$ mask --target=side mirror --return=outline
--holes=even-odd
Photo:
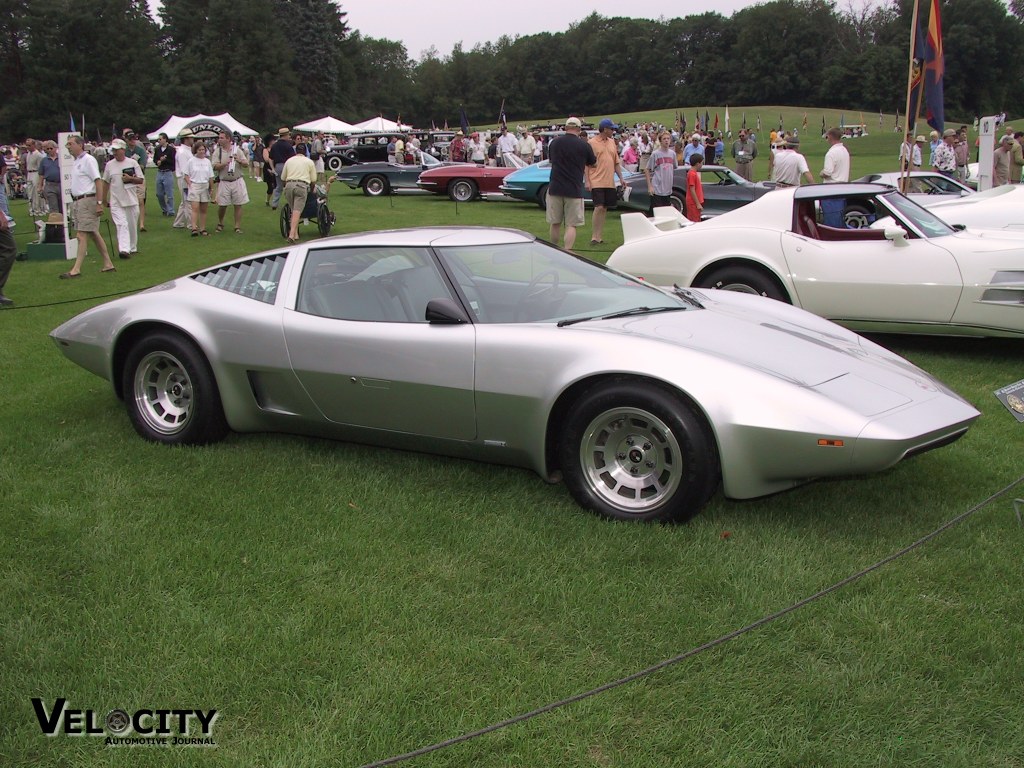
[[[899,247],[903,247],[907,246],[907,233],[902,227],[886,227],[884,230],[885,239],[892,241],[895,246]]]
[[[425,319],[432,324],[464,324],[469,323],[470,319],[462,307],[450,298],[440,298],[428,301],[425,312]]]

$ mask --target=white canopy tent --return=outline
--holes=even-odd
[[[352,133],[365,132],[390,132],[410,129],[411,126],[401,124],[386,119],[380,116],[352,125]]]
[[[256,136],[257,132],[233,118],[229,113],[223,113],[219,115],[212,115],[199,114],[191,116],[171,116],[165,124],[155,131],[147,134],[147,138],[154,140],[158,138],[160,133],[166,133],[172,140],[179,135],[183,129],[188,128],[198,135],[214,135],[222,129],[245,136]]]
[[[293,126],[295,130],[330,133],[349,133],[353,131],[355,127],[344,121],[328,115],[320,119]]]

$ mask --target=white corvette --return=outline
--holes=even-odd
[[[985,191],[955,199],[944,200],[940,197],[935,197],[923,203],[935,214],[951,225],[963,225],[969,229],[983,229],[1024,231],[1024,185],[1016,184],[994,187]]]
[[[1024,337],[1024,232],[960,231],[896,191],[880,185],[852,183],[808,186],[775,191],[733,212],[674,231],[663,231],[640,214],[622,215],[625,243],[611,255],[608,265],[659,285],[677,285],[745,291],[788,302],[858,331],[984,336]],[[844,225],[852,209],[865,217],[866,227],[854,229]]]

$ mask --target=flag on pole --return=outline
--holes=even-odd
[[[730,117],[729,109],[727,104],[725,109],[724,120],[724,127],[727,137],[731,138]]]
[[[501,104],[499,112],[498,123],[499,130],[507,130],[507,120],[505,110],[505,100],[503,97]]]
[[[70,132],[77,133],[76,125],[72,114],[69,111],[69,118]]]
[[[701,120],[699,110],[695,110],[695,131],[700,132],[701,128]]]
[[[681,120],[681,133],[685,133],[687,129],[687,122],[684,114],[680,112]]]
[[[714,129],[718,131],[719,125],[719,114],[716,112],[714,123]]]
[[[821,135],[824,137],[827,131],[826,123],[824,115],[822,116]]]
[[[930,13],[927,33],[924,46],[924,95],[927,108],[925,113],[928,124],[941,135],[944,128],[944,55],[939,4],[938,0],[930,0]]]
[[[756,123],[756,130],[760,133],[762,129],[761,118],[759,113],[758,112]]]
[[[469,136],[470,132],[470,126],[467,115],[465,111],[464,107],[460,106],[460,124],[463,131],[466,136]]]
[[[444,123],[443,130],[445,131],[449,131],[449,124],[447,120],[447,118]]]
[[[703,126],[705,134],[711,129],[711,125],[710,116],[708,111],[706,108],[704,116],[704,121]]]
[[[845,126],[845,113],[841,113],[840,124],[840,128],[844,128]]]
[[[882,127],[883,117],[881,109],[880,108],[879,115],[879,128],[881,129]]]
[[[912,132],[916,130],[916,120],[920,112],[920,104],[923,88],[923,78],[925,51],[924,35],[919,19],[915,20],[916,30],[909,91],[910,92],[909,109],[907,116],[907,131]]]
[[[743,112],[742,113],[742,121],[741,126],[745,131],[747,128],[747,123],[745,115],[745,111]]]
[[[675,116],[675,128],[678,133],[682,130],[682,119],[680,111],[676,109]]]
[[[778,129],[780,133],[783,132],[784,126],[784,119],[782,113],[780,113],[779,120],[779,125]]]
[[[805,112],[803,115],[801,130],[807,130],[808,126],[808,114]]]

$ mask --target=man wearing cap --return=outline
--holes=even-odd
[[[951,178],[956,178],[956,158],[953,146],[956,139],[956,131],[953,129],[946,129],[943,133],[943,139],[935,148],[932,159],[932,166],[940,173]]]
[[[920,170],[922,160],[921,147],[925,141],[925,136],[916,136],[916,143],[912,138],[912,134],[908,132],[905,137],[905,141],[901,145],[899,157],[899,163],[901,171],[908,170],[907,166],[908,160],[910,164],[909,170],[914,171]]]
[[[250,164],[248,158],[238,145],[233,142],[231,134],[226,130],[220,132],[217,145],[210,157],[214,171],[218,174],[219,182],[217,193],[218,221],[216,232],[223,232],[225,214],[228,206],[233,206],[234,230],[235,234],[241,234],[242,205],[248,204],[249,199],[243,170]]]
[[[804,156],[797,151],[799,146],[799,137],[794,136],[781,139],[782,143],[774,153],[773,169],[774,179],[779,187],[800,186],[802,176],[809,183],[814,183],[814,179]]]
[[[123,139],[115,139],[111,144],[114,154],[113,159],[109,160],[104,168],[103,177],[107,189],[105,203],[109,206],[111,218],[115,225],[120,259],[128,259],[133,254],[137,253],[137,244],[140,200],[134,188],[145,183],[142,170],[135,158],[126,156],[127,144]]]
[[[102,210],[102,198],[104,186],[96,159],[86,151],[84,141],[80,136],[74,135],[69,138],[66,146],[74,160],[69,179],[72,217],[77,231],[77,249],[75,263],[69,271],[60,275],[61,280],[81,277],[81,268],[87,253],[88,242],[91,238],[99,250],[103,260],[103,272],[111,272],[115,269],[110,259],[106,245],[99,234],[99,216]]]
[[[750,139],[745,129],[741,129],[738,136],[738,140],[733,143],[731,150],[731,154],[735,161],[737,174],[749,181],[753,181],[752,176],[753,160],[756,159],[758,152],[756,143]]]
[[[999,144],[993,154],[993,186],[1001,186],[1011,183],[1011,166],[1013,142],[1013,137],[1005,134],[1000,140]]]
[[[285,162],[296,153],[290,137],[291,133],[287,126],[278,130],[278,139],[270,148],[268,155],[272,163],[277,180],[276,186],[270,202],[272,210],[276,210],[279,201],[283,192],[283,183],[281,179],[281,174]]]
[[[466,157],[466,144],[463,130],[458,130],[455,134],[449,146],[449,158],[451,162],[464,162]]]
[[[577,228],[584,223],[584,174],[587,167],[596,166],[597,160],[592,146],[580,137],[581,121],[575,117],[569,117],[566,121],[564,134],[551,140],[549,144],[548,155],[551,166],[551,172],[546,203],[546,220],[550,226],[550,242],[558,244],[564,224],[564,249],[571,250],[574,246]]]
[[[970,147],[968,141],[968,131],[966,126],[961,126],[957,133],[953,146],[956,159],[957,171],[957,177],[962,182],[966,182],[968,173],[968,168]]]
[[[158,139],[158,145],[154,151],[153,159],[157,169],[157,175],[156,188],[158,204],[163,216],[174,216],[174,187],[176,151],[170,144],[166,133],[160,133]]]
[[[624,171],[613,135],[619,127],[606,117],[599,122],[599,134],[590,139],[589,143],[596,157],[596,165],[588,168],[586,179],[594,204],[593,224],[591,245],[603,244],[603,227],[608,209],[617,206],[617,176],[625,187]]]

